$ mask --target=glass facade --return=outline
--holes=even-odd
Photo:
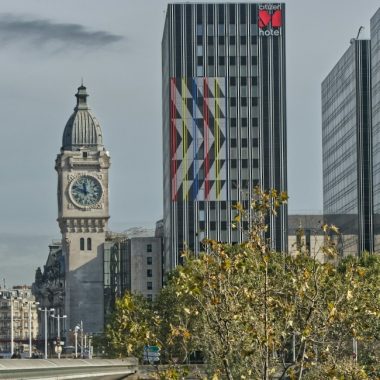
[[[287,191],[286,162],[285,36],[285,4],[230,4],[168,4],[162,44],[163,96],[163,134],[165,267],[168,271],[180,263],[180,252],[187,248],[197,253],[203,249],[202,241],[205,237],[231,243],[240,242],[245,238],[244,231],[230,228],[235,213],[232,205],[250,200],[253,187],[259,185],[265,189],[273,188],[283,191]],[[284,252],[287,248],[287,211],[285,206],[276,218],[269,220],[270,227],[268,235],[274,249]]]
[[[365,250],[373,251],[372,234],[372,157],[371,146],[372,134],[371,127],[370,76],[370,41],[364,40],[352,40],[351,45],[333,69],[322,83],[322,135],[323,157],[323,192],[324,212],[326,221],[338,225],[345,237],[343,249],[345,253],[357,254]]]
[[[380,8],[371,19],[371,58],[372,102],[372,117],[373,139],[373,197],[374,219],[374,239],[375,251],[380,251]]]
[[[128,250],[127,238],[123,239],[120,239],[116,241],[108,241],[105,243],[104,256],[104,265],[103,263],[104,272],[103,276],[104,280],[104,308],[105,316],[108,316],[113,310],[116,298],[121,297],[125,291],[131,289],[131,279],[130,275],[131,271],[131,263],[130,250]]]

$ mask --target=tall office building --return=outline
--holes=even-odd
[[[188,247],[196,253],[203,249],[201,241],[206,237],[231,243],[243,241],[244,231],[231,229],[231,223],[235,215],[234,203],[249,201],[254,186],[259,185],[265,189],[273,188],[283,191],[287,191],[286,156],[286,105],[285,72],[285,5],[278,3],[252,4],[168,4],[162,44],[163,92],[163,155],[164,177],[164,232],[165,270],[172,269],[180,260],[181,251]],[[268,220],[270,226],[268,236],[274,249],[281,251],[287,250],[287,209],[283,206],[278,217]]]
[[[322,83],[322,125],[323,159],[323,196],[325,220],[340,227],[343,235],[343,250],[345,254],[357,255],[365,250],[373,252],[372,161],[371,95],[371,44],[369,40],[352,39],[350,46]]]
[[[380,251],[380,7],[371,20],[371,57],[372,101],[372,119],[373,141],[373,193],[374,223],[374,245],[375,251]]]

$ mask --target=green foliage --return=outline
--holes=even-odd
[[[122,298],[116,300],[115,310],[108,323],[105,330],[105,339],[107,343],[107,354],[110,356],[124,357],[132,355],[141,358],[144,346],[149,344],[152,345],[158,344],[155,332],[157,323],[156,318],[148,301],[141,296],[126,293]]]
[[[286,194],[273,191],[265,192],[257,189],[248,209],[237,203],[235,222],[236,228],[247,219],[250,229],[245,242],[235,246],[211,240],[204,241],[206,252],[196,257],[190,252],[184,252],[184,265],[177,268],[153,305],[136,296],[128,295],[117,301],[116,310],[106,330],[107,344],[112,355],[124,356],[132,353],[141,358],[144,344],[158,344],[162,349],[163,360],[174,365],[158,373],[159,378],[181,378],[175,364],[186,362],[193,351],[202,351],[210,378],[245,379],[322,379],[366,379],[380,377],[379,339],[380,331],[380,257],[366,254],[359,258],[348,258],[339,262],[334,238],[339,232],[335,226],[324,225],[325,244],[322,250],[326,258],[325,263],[314,260],[317,255],[303,250],[295,257],[272,251],[265,233],[267,229],[265,221],[270,214],[275,215],[278,208],[288,200]],[[357,340],[359,349],[358,362],[352,359],[352,338]]]

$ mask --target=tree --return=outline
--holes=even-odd
[[[111,316],[106,326],[104,337],[105,339],[106,351],[109,356],[124,357],[133,355],[141,359],[144,346],[157,342],[157,338],[155,333],[156,329],[156,320],[150,304],[144,297],[132,294],[127,292],[123,297],[116,300],[115,305],[115,310]]]
[[[159,344],[166,362],[185,362],[191,353],[198,350],[203,353],[209,375],[216,379],[269,379],[273,378],[308,379],[331,378],[373,378],[379,376],[379,360],[378,356],[380,317],[380,261],[378,257],[364,255],[361,259],[349,258],[340,262],[332,235],[340,233],[336,227],[324,225],[325,244],[322,250],[326,258],[326,263],[315,260],[316,253],[302,250],[296,257],[272,251],[270,242],[266,237],[268,216],[273,215],[287,200],[287,195],[274,191],[264,192],[257,188],[248,209],[244,209],[242,205],[237,204],[235,222],[237,229],[242,222],[248,221],[249,228],[246,241],[241,244],[232,245],[210,240],[205,241],[205,252],[197,256],[189,252],[184,252],[184,264],[176,269],[155,303],[151,305],[131,299],[129,294],[118,302],[112,321],[107,328],[107,337],[114,354],[141,354],[143,344]],[[357,361],[352,358],[352,341],[355,337],[360,349]],[[163,378],[176,378],[168,373]]]

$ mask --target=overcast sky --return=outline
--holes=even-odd
[[[1,133],[0,170],[0,281],[4,278],[8,286],[33,282],[35,267],[44,265],[47,255],[47,247],[52,238],[59,238],[56,195],[57,177],[53,164],[60,148],[63,129],[75,105],[75,93],[82,77],[90,95],[89,104],[102,126],[105,144],[111,155],[112,163],[110,174],[110,228],[115,231],[121,231],[133,226],[151,226],[162,217],[161,78],[161,59],[160,46],[167,1],[158,0],[64,0],[0,0],[0,129]],[[322,209],[321,138],[320,83],[346,49],[362,24],[365,28],[362,37],[369,37],[369,20],[380,5],[378,0],[287,0],[287,59],[288,169],[289,207],[291,212],[316,212]]]

